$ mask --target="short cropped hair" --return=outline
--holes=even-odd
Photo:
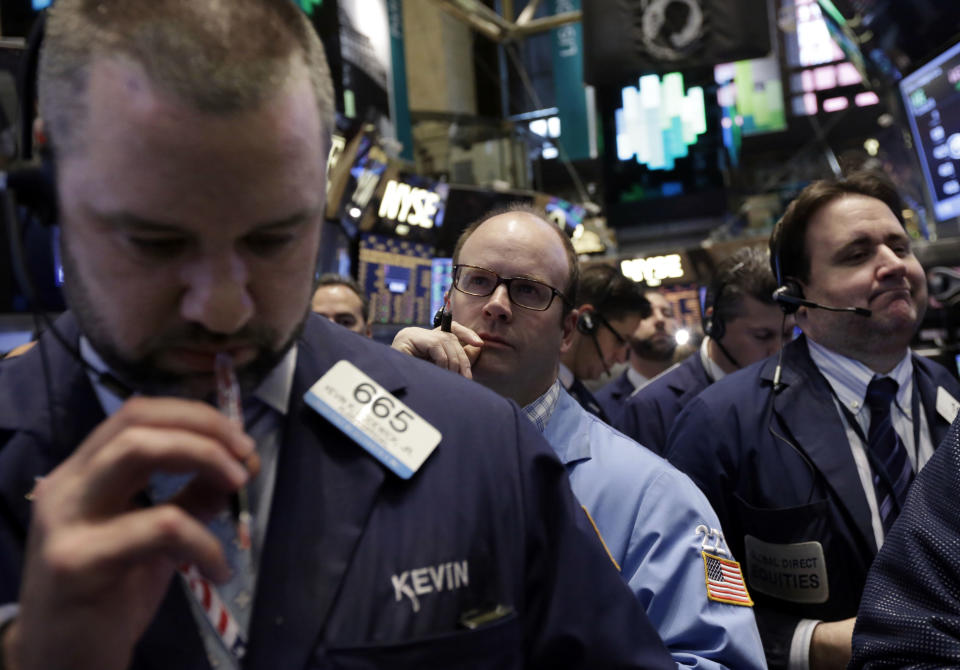
[[[720,262],[709,284],[705,298],[705,306],[713,306],[715,318],[728,322],[743,314],[743,297],[748,296],[764,304],[775,305],[773,294],[777,287],[777,283],[771,271],[768,251],[754,247],[744,247]]]
[[[806,233],[810,219],[823,207],[845,195],[861,195],[878,199],[889,207],[901,225],[906,226],[902,215],[903,203],[895,187],[883,173],[872,171],[860,171],[845,178],[816,181],[804,188],[790,204],[776,225],[769,241],[771,270],[780,283],[790,278],[805,282],[809,280],[810,264],[810,255],[806,247]]]
[[[41,114],[55,154],[65,155],[79,147],[87,112],[86,92],[93,63],[101,57],[121,57],[130,59],[142,66],[153,85],[204,112],[223,114],[257,109],[280,89],[289,78],[291,58],[299,54],[308,71],[324,130],[323,145],[328,148],[335,107],[329,69],[321,42],[305,14],[290,0],[234,0],[214,3],[177,0],[58,0],[50,10],[40,62],[38,86]]]
[[[592,304],[598,313],[609,319],[616,319],[638,313],[644,318],[650,317],[651,311],[650,304],[645,295],[648,287],[627,277],[616,267],[605,265],[597,265],[585,269],[581,275],[579,298],[579,305]]]
[[[566,284],[561,290],[567,302],[563,311],[567,313],[575,307],[580,283],[580,271],[579,262],[571,240],[561,228],[547,218],[545,211],[524,203],[515,203],[506,207],[493,210],[471,224],[462,232],[457,241],[454,249],[452,263],[458,265],[461,250],[467,240],[483,223],[497,216],[513,213],[524,213],[538,218],[555,230],[567,256],[569,271],[568,280]]]
[[[357,295],[362,304],[362,311],[365,321],[370,321],[369,315],[370,303],[369,298],[359,282],[350,277],[334,273],[325,273],[318,278],[314,291],[325,286],[343,286],[348,288]]]

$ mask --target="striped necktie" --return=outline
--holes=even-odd
[[[888,532],[904,503],[908,489],[914,474],[906,449],[893,427],[891,415],[891,406],[898,388],[898,383],[889,377],[877,378],[872,380],[868,386],[866,396],[866,403],[870,410],[870,422],[867,443],[867,447],[873,458],[874,473],[873,480],[879,506],[879,512],[884,531]]]

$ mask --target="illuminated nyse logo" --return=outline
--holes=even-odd
[[[625,276],[637,281],[643,281],[649,286],[659,286],[664,279],[680,278],[684,276],[684,271],[679,253],[661,256],[625,260],[621,262],[621,270]]]
[[[413,187],[405,183],[391,180],[387,183],[377,216],[395,221],[428,229],[434,227],[434,218],[437,213],[440,197],[437,193],[421,188]]]

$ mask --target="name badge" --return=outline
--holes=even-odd
[[[829,596],[829,588],[822,544],[814,541],[784,544],[767,543],[750,535],[745,535],[745,561],[750,589],[780,599],[797,603],[825,603]]]
[[[308,405],[336,426],[374,457],[403,479],[409,479],[419,468],[440,442],[442,436],[439,431],[349,361],[340,360],[308,390],[304,397]]]
[[[960,403],[942,386],[938,386],[936,398],[936,408],[938,413],[946,420],[952,424],[960,408]]]

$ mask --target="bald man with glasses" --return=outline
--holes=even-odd
[[[393,347],[461,374],[515,401],[551,445],[568,472],[573,491],[594,522],[615,566],[640,600],[679,667],[717,668],[764,668],[763,655],[748,593],[735,583],[736,564],[725,545],[716,516],[703,496],[685,475],[589,413],[566,391],[558,376],[561,354],[569,349],[581,315],[576,308],[580,269],[572,245],[563,232],[534,209],[518,208],[492,215],[464,231],[453,254],[454,278],[450,294],[451,332],[406,327],[397,334]],[[710,571],[729,575],[723,589],[716,586]]]

